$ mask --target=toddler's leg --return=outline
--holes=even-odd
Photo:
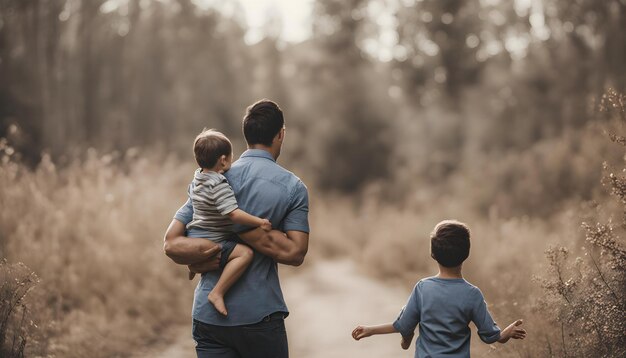
[[[251,248],[245,245],[237,244],[230,255],[221,275],[213,290],[209,293],[208,298],[209,302],[214,305],[217,311],[226,316],[227,312],[224,301],[224,296],[226,293],[243,273],[252,261],[253,257],[253,252]]]

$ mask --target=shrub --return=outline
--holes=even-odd
[[[615,173],[610,164],[604,163],[605,173],[603,183],[610,187],[610,199],[618,199],[597,207],[593,216],[595,223],[586,222],[582,224],[585,235],[586,246],[579,250],[562,247],[549,248],[546,253],[550,266],[550,277],[542,279],[546,294],[541,302],[552,318],[555,325],[562,356],[626,357],[626,292],[626,250],[623,245],[626,235],[626,175]],[[626,121],[624,102],[624,96],[611,90],[602,98],[601,109],[622,122]],[[608,134],[611,141],[626,147],[626,138],[610,130]],[[580,253],[574,259],[572,253]],[[551,352],[553,347],[546,347]],[[619,219],[614,221],[613,216]]]
[[[0,265],[0,356],[5,357],[24,357],[25,349],[30,337],[34,336],[33,331],[37,329],[30,316],[29,308],[26,302],[28,297],[29,291],[34,288],[38,281],[37,276],[27,267],[23,263],[9,264],[6,259],[1,259]]]
[[[164,328],[187,322],[193,289],[186,277],[184,268],[173,264],[162,252],[162,235],[175,210],[186,198],[186,188],[194,169],[155,154],[141,156],[131,151],[124,154],[99,155],[94,151],[89,151],[85,159],[69,161],[66,166],[56,166],[47,155],[35,169],[30,169],[13,158],[13,152],[5,142],[0,142],[0,255],[12,262],[24,262],[41,280],[36,291],[38,306],[24,306],[22,301],[13,301],[12,328],[7,331],[8,349],[12,349],[12,336],[17,333],[16,344],[20,341],[26,356],[96,357],[127,356],[140,345],[167,338]],[[22,286],[8,289],[19,297],[29,283],[26,269],[10,266]],[[31,320],[42,323],[36,333],[41,335],[42,345],[33,345],[26,331]],[[23,312],[27,313],[23,326],[18,325]],[[32,351],[43,346],[44,352]]]

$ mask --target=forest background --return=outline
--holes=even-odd
[[[279,103],[286,116],[287,139],[279,162],[307,182],[311,198],[312,245],[304,267],[346,257],[373,279],[410,287],[419,278],[436,272],[429,254],[428,233],[440,219],[455,218],[469,223],[473,233],[472,254],[466,266],[466,278],[482,289],[499,323],[524,316],[530,335],[526,342],[497,347],[496,356],[621,356],[626,346],[624,312],[626,251],[619,234],[624,228],[622,190],[624,99],[626,80],[626,0],[464,0],[328,0],[302,1],[310,9],[307,37],[293,42],[285,32],[285,14],[272,7],[251,16],[242,3],[192,0],[0,0],[0,249],[1,265],[0,352],[12,356],[131,356],[138,345],[152,345],[170,326],[187,323],[193,287],[184,280],[184,271],[163,256],[161,237],[174,212],[185,200],[194,165],[191,147],[193,137],[205,127],[221,130],[234,142],[236,157],[246,148],[240,129],[245,108],[259,98],[269,98]],[[249,16],[262,20],[255,36],[250,36]]]

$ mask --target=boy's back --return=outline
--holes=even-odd
[[[463,262],[469,257],[470,245],[470,231],[466,224],[453,220],[444,220],[436,225],[431,235],[431,257],[438,262],[439,270],[438,276],[421,279],[415,286],[399,317],[393,323],[374,326],[357,326],[352,333],[353,338],[357,340],[377,334],[402,333],[401,347],[408,350],[416,327],[419,323],[419,335],[416,341],[415,357],[423,358],[438,357],[470,357],[470,338],[471,332],[468,326],[471,320],[477,326],[479,338],[488,344],[496,342],[505,343],[510,339],[525,339],[526,331],[520,327],[522,320],[517,320],[501,331],[488,312],[482,292],[463,278],[462,271]]]
[[[483,295],[479,289],[462,278],[455,279],[434,277],[430,277],[421,280],[417,283],[405,307],[393,325],[402,335],[409,336],[419,323],[419,336],[416,342],[416,357],[470,357],[470,334],[469,324],[472,320],[477,327],[480,338],[487,343],[492,343],[500,339],[500,331],[487,310]]]

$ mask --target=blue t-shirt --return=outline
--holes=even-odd
[[[267,151],[251,149],[244,152],[225,175],[234,191],[240,209],[258,217],[269,219],[275,229],[283,231],[296,231],[309,232],[308,217],[308,191],[302,181],[292,173],[279,166]],[[279,282],[277,263],[273,259],[255,251],[253,261],[246,271],[229,290],[225,297],[225,301],[229,314],[225,317],[218,313],[208,301],[207,296],[219,279],[221,271],[213,271],[203,274],[195,290],[192,315],[194,319],[209,324],[223,326],[232,326],[259,323],[265,316],[277,312],[288,313]],[[189,200],[176,212],[175,219],[186,225],[193,219],[193,205]],[[234,225],[234,232],[241,233],[251,229],[240,225]],[[194,237],[202,237],[201,234],[196,235],[192,232],[187,232]]]
[[[493,320],[487,308],[482,292],[475,286],[463,279],[446,279],[435,277],[421,279],[415,286],[408,300],[406,305],[393,325],[403,336],[407,336],[414,332],[415,328],[419,323],[419,334],[416,340],[416,346],[415,357],[423,358],[438,357],[450,357],[461,358],[470,357],[470,338],[471,332],[468,324],[473,321],[478,330],[479,337],[486,343],[495,343],[500,337],[500,329]]]

